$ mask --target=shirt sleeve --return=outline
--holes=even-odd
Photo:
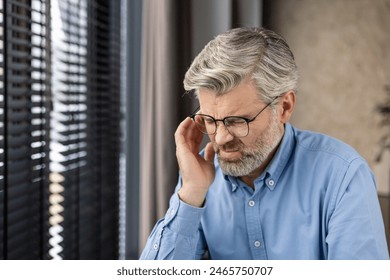
[[[149,237],[146,245],[140,257],[140,259],[182,260],[201,259],[206,250],[205,240],[203,234],[200,221],[205,208],[206,207],[200,208],[194,207],[181,201],[176,191],[175,194],[171,197],[169,209],[164,217],[158,221]]]
[[[328,222],[326,241],[327,245],[327,259],[389,259],[388,251],[384,229],[383,220],[376,190],[375,179],[364,159],[359,158],[352,161],[343,178],[341,178],[341,185],[334,197],[334,204],[333,211]]]

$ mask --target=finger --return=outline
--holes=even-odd
[[[206,161],[213,162],[215,154],[215,151],[212,143],[210,142],[206,145],[205,150],[205,155],[204,157]]]
[[[181,144],[185,144],[186,140],[186,135],[189,128],[192,124],[191,118],[188,117],[180,123],[175,133],[175,140],[177,145]]]
[[[203,136],[203,135],[196,126],[196,125],[192,120],[191,118],[187,117],[184,121],[180,123],[175,134],[175,137],[176,145],[188,145],[189,148],[197,153],[199,151]]]

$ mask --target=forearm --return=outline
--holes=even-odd
[[[156,225],[148,239],[147,243],[139,259],[197,259],[201,258],[204,252],[204,245],[202,239],[202,234],[199,229],[201,216],[204,210],[205,209],[190,206],[180,201],[176,193],[171,200],[170,206],[164,218],[158,221]]]

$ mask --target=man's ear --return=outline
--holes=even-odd
[[[289,120],[293,112],[296,100],[296,95],[294,91],[288,91],[288,92],[284,94],[281,98],[280,105],[278,111],[279,118],[282,123],[287,123]]]

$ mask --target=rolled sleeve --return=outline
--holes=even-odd
[[[201,257],[199,246],[200,234],[199,230],[201,217],[206,207],[200,208],[194,207],[181,201],[177,193],[176,193],[171,197],[170,206],[163,219],[159,220],[154,228],[142,253],[140,259],[195,259]]]
[[[165,224],[174,232],[181,235],[189,237],[197,233],[202,215],[204,213],[205,207],[200,208],[192,206],[180,200],[178,194],[175,194],[171,204],[171,207],[169,208],[165,217]]]

